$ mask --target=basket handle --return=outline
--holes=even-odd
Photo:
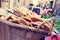
[[[45,23],[51,21],[52,21],[51,25],[52,23],[52,27],[55,23],[55,18],[53,17],[51,18],[50,18],[47,20],[43,22],[39,25],[37,27],[37,32],[39,30],[40,26],[41,26]]]

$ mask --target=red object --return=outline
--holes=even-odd
[[[42,14],[47,14],[47,9],[44,9],[42,12]]]
[[[42,14],[47,14],[51,11],[53,10],[51,9],[44,9],[42,12]]]
[[[45,38],[45,40],[60,40],[60,36],[53,34],[50,36]]]

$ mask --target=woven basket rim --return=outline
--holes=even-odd
[[[41,29],[38,30],[38,32],[36,28],[24,25],[13,23],[12,22],[1,19],[0,18],[0,22],[3,23],[4,23],[11,26],[16,28],[20,28],[33,31],[36,32],[46,33],[46,34],[51,32]]]

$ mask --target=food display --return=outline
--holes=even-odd
[[[46,20],[41,18],[36,14],[36,13],[29,10],[25,8],[15,8],[13,9],[15,14],[19,15],[19,17],[13,14],[10,15],[10,14],[6,16],[6,15],[3,14],[5,13],[0,13],[0,19],[3,19],[14,23],[25,25],[30,27],[34,27],[37,28],[37,26],[38,26],[43,22]],[[46,24],[41,25],[40,29],[45,29],[43,30],[51,31],[52,27],[52,25],[48,22],[45,23]],[[4,18],[2,18],[2,17],[3,17]]]

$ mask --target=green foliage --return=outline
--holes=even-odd
[[[41,17],[47,19],[52,17],[56,15],[54,12],[51,12],[47,14],[42,14]]]
[[[56,20],[55,24],[52,31],[55,32],[56,29],[60,28],[60,20]]]
[[[60,28],[60,20],[56,20],[54,27],[55,28]]]
[[[52,17],[56,15],[57,14],[55,14],[52,12],[46,15],[41,15],[43,19],[44,18],[47,19]],[[60,28],[60,20],[56,20],[55,24],[52,31],[55,31],[55,29]]]
[[[41,17],[47,19],[52,17],[56,15],[57,14],[53,14],[55,13],[53,12],[50,13],[45,15],[41,15]],[[56,20],[55,24],[52,31],[53,31],[58,28],[60,28],[60,20]]]

